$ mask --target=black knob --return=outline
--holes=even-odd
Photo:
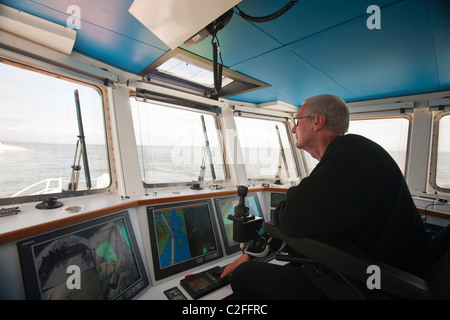
[[[63,206],[63,203],[59,201],[58,202],[56,197],[50,197],[45,199],[44,200],[44,201],[40,203],[35,206],[38,209],[50,209],[57,208]]]
[[[239,197],[246,197],[248,192],[248,187],[244,186],[238,186],[237,188],[237,192]]]
[[[245,206],[245,196],[246,198],[248,192],[248,188],[245,186],[239,186],[237,187],[237,191],[239,198],[239,202],[237,206],[235,206],[234,211],[235,214],[241,217],[245,217],[249,215],[249,211],[248,207]]]

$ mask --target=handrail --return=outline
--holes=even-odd
[[[47,191],[50,190],[58,190],[58,192],[61,192],[62,188],[62,178],[49,178],[42,180],[31,185],[17,192],[13,195],[10,197],[15,197],[34,187],[45,183],[45,188],[44,188],[39,191],[33,193],[32,195],[51,193]],[[49,188],[50,184],[53,180],[58,182],[58,188]]]
[[[44,188],[30,194],[25,194],[28,195],[36,195],[56,193],[61,193],[63,190],[63,178],[59,177],[60,178],[50,178],[44,179],[26,187],[12,195],[11,198],[16,197],[37,186],[45,183],[45,187]],[[95,179],[96,183],[96,187],[93,189],[102,187],[102,183],[104,178],[105,173],[101,176],[99,176]],[[58,183],[58,187],[49,188],[52,181],[56,181]],[[81,182],[86,182],[83,180],[81,180]]]

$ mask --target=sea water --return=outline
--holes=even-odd
[[[4,143],[0,143],[0,197],[9,197],[26,188],[38,182],[48,179],[56,179],[50,183],[50,188],[58,188],[61,182],[63,190],[67,188],[72,175],[76,144]],[[150,184],[198,181],[201,174],[201,168],[205,150],[201,147],[145,146],[138,146],[138,154],[143,181]],[[105,145],[87,145],[87,149],[91,180],[93,189],[108,186],[110,173],[107,149]],[[249,176],[260,175],[264,170],[267,177],[275,177],[277,165],[273,159],[278,159],[278,150],[255,155],[250,164],[245,167]],[[439,154],[437,178],[437,184],[444,188],[450,188],[450,152]],[[223,180],[225,176],[223,158],[219,149],[211,149],[212,153],[216,180]],[[405,155],[390,151],[390,153],[400,166],[404,168]],[[207,158],[204,173],[204,180],[212,180],[211,169]],[[79,190],[86,189],[84,168],[80,172],[80,179]],[[19,195],[28,195],[38,191],[43,188],[43,183]],[[244,156],[250,154],[254,155],[256,151],[243,150]],[[271,161],[261,159],[270,155]],[[249,172],[254,169],[259,172]]]

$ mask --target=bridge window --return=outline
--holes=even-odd
[[[409,122],[408,118],[402,117],[397,117],[393,118],[367,119],[359,119],[351,120],[348,132],[361,135],[366,137],[377,143],[385,149],[392,157],[396,162],[403,173],[405,173],[406,167],[406,161],[408,142],[409,126]]]
[[[24,68],[10,62],[0,64],[0,146],[0,204],[17,203],[45,198],[51,194],[60,197],[102,192],[110,185],[110,172],[105,130],[102,97],[98,89],[89,85],[49,74],[28,67]],[[77,92],[84,135],[84,139],[80,138],[80,123],[77,114],[75,92]],[[81,154],[82,145],[86,152]]]
[[[298,173],[293,154],[287,128],[284,122],[278,121],[240,117],[235,118],[237,131],[242,150],[244,163],[248,179],[251,181],[270,181],[274,182],[278,180],[282,182],[291,181],[298,178]]]
[[[368,138],[382,146],[394,159],[403,173],[405,173],[409,126],[409,122],[408,118],[402,117],[397,117],[393,118],[363,119],[351,119],[348,133],[358,134]],[[318,162],[305,152],[309,171],[311,171]]]
[[[223,182],[226,177],[221,141],[219,137],[216,118],[213,114],[200,112],[194,109],[182,109],[175,106],[167,106],[156,103],[139,101],[134,97],[130,99],[142,177],[146,187],[169,185],[190,185],[199,181],[216,182]]]
[[[450,191],[450,113],[446,113],[438,117],[438,141],[437,146],[436,159],[432,159],[432,163],[436,162],[436,167],[435,171],[436,175],[435,180],[436,186],[439,191]]]

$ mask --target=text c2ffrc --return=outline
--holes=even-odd
[[[239,315],[267,315],[269,310],[267,305],[247,304],[230,304],[225,307],[209,306],[196,306],[191,304],[182,308],[182,315],[205,315],[211,317],[211,318],[218,314]]]

